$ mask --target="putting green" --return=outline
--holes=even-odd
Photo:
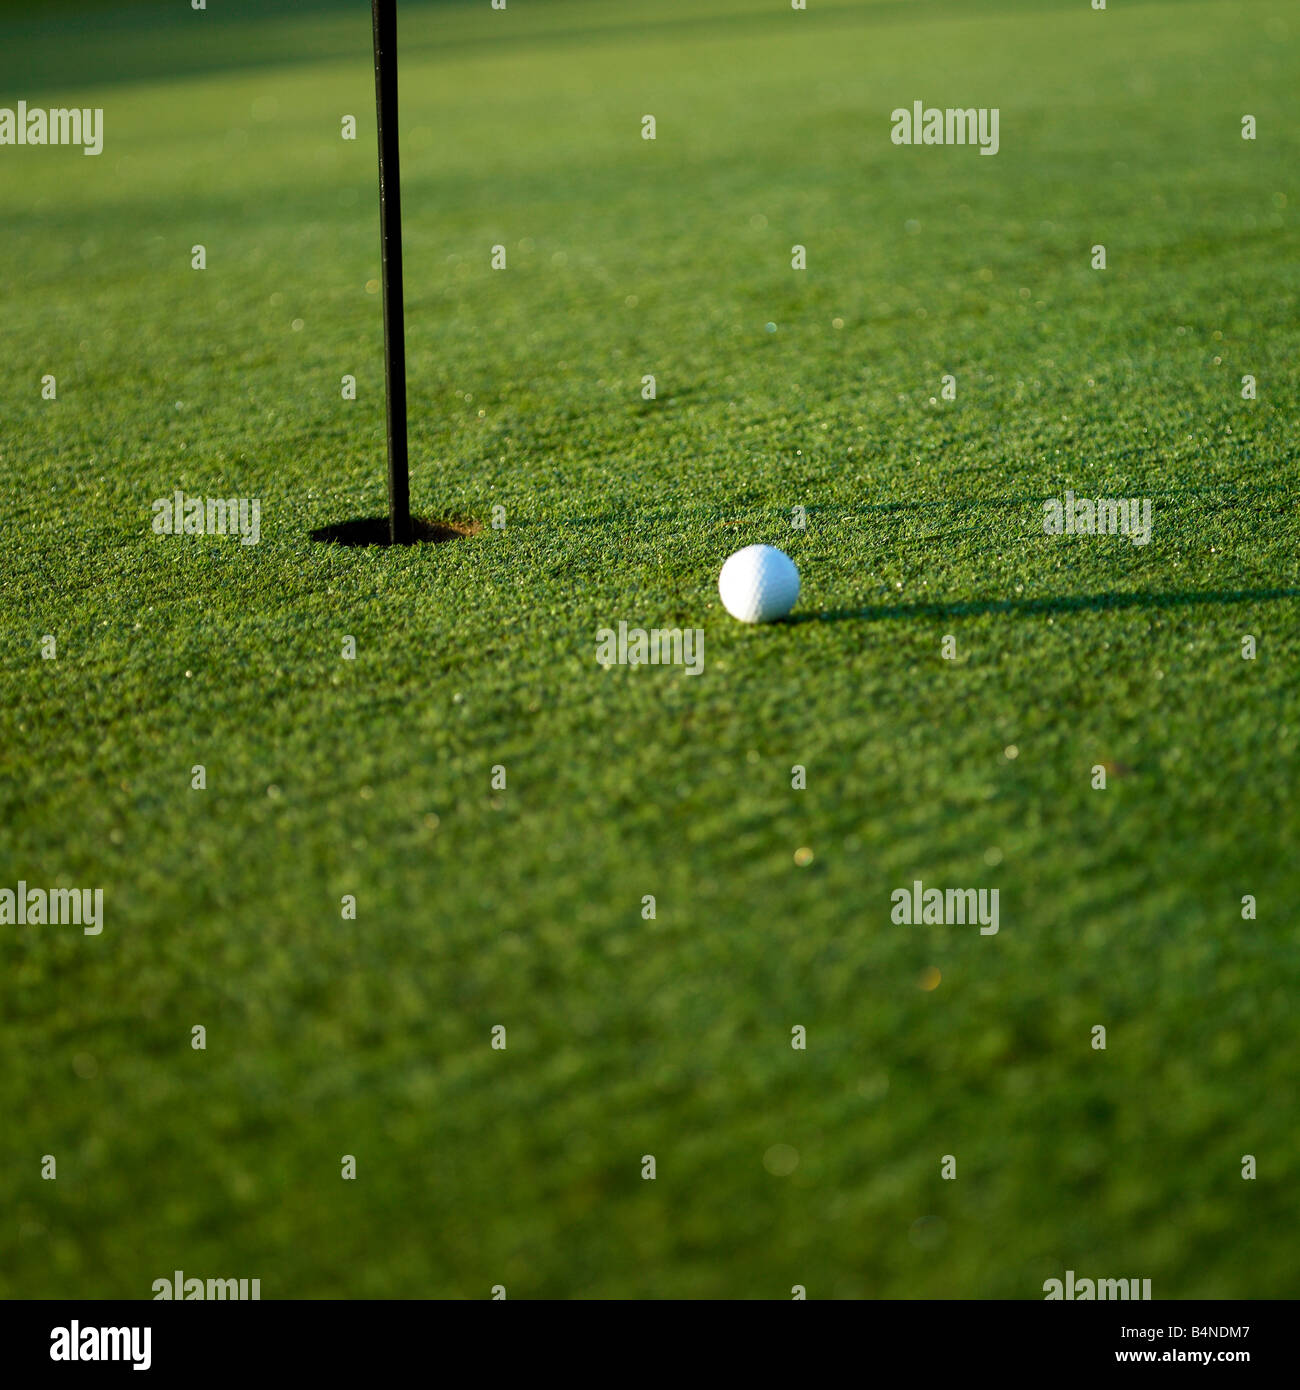
[[[1149,1277],[1155,1298],[1295,1296],[1297,943],[1297,290],[1295,79],[1300,20],[1289,0],[931,3],[751,0],[402,5],[401,53],[412,501],[421,516],[477,520],[475,535],[403,551],[313,543],[312,530],[383,513],[385,479],[373,92],[366,5],[221,4],[204,13],[61,3],[0,10],[0,103],[104,109],[104,152],[0,146],[5,368],[0,377],[0,888],[102,888],[103,928],[2,923],[5,1017],[0,1065],[0,1296],[147,1296],[163,1277],[259,1278],[264,1296],[773,1297],[1039,1297],[1048,1278]],[[715,579],[728,553],[759,540],[785,548],[803,576],[794,622],[750,630],[721,611]],[[890,113],[914,104],[1000,111],[999,149],[893,144]],[[1065,498],[1150,500],[1151,538],[1045,534],[1044,503]],[[258,537],[153,533],[154,502],[184,496],[258,501]],[[703,666],[599,664],[600,630],[701,631]],[[915,885],[999,893],[998,929],[892,920]]]

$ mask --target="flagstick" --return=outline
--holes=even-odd
[[[412,534],[409,495],[401,227],[397,61],[395,0],[372,0],[379,160],[381,238],[387,416],[389,532],[391,544],[411,544]]]

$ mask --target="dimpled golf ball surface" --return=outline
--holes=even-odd
[[[724,606],[733,617],[747,623],[769,622],[787,615],[798,597],[800,585],[798,571],[789,557],[777,548],[766,545],[753,545],[733,553],[723,565],[718,582],[719,593]]]

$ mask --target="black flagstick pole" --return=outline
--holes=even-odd
[[[379,160],[381,240],[386,374],[389,516],[390,542],[395,545],[413,541],[409,499],[400,191],[397,60],[395,0],[372,0]]]

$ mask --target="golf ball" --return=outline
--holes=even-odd
[[[724,606],[733,617],[743,622],[756,623],[772,621],[788,614],[798,597],[800,586],[798,571],[787,555],[775,547],[759,544],[746,547],[732,554],[723,565],[718,582],[719,593]]]

